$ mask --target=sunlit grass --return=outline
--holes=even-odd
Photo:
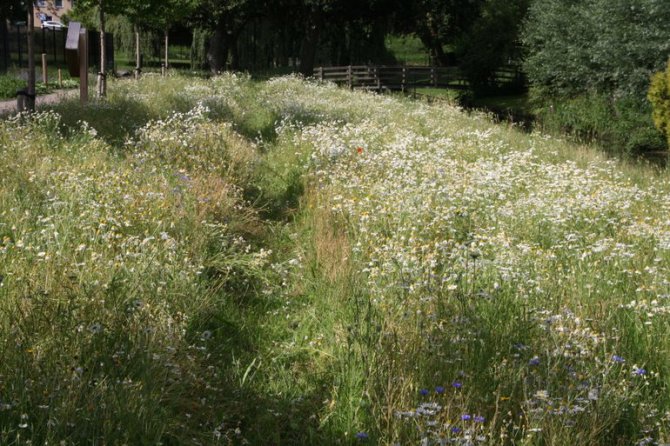
[[[226,75],[209,80],[148,76],[139,82],[111,83],[109,98],[80,109],[76,101],[64,102],[55,111],[0,121],[0,330],[0,443],[5,444],[358,444],[660,444],[668,442],[668,412],[670,256],[670,182],[666,172],[610,160],[593,149],[491,123],[485,115],[467,115],[453,107],[348,91],[287,76],[256,84],[248,76]]]

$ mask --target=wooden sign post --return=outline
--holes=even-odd
[[[89,66],[88,55],[88,34],[86,28],[82,27],[79,22],[70,22],[66,39],[66,59],[70,76],[80,78],[80,101],[82,105],[88,103],[88,70]]]

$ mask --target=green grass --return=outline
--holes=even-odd
[[[528,94],[518,94],[520,95],[500,96],[496,96],[473,99],[473,104],[475,107],[486,108],[491,108],[501,110],[507,110],[525,113],[532,113],[533,107],[530,101]]]
[[[388,35],[386,38],[385,45],[388,50],[395,58],[400,63],[410,65],[429,65],[429,56],[428,52],[419,38],[413,35],[402,36]]]
[[[0,120],[0,308],[0,444],[436,444],[440,442],[523,445],[566,444],[608,445],[670,440],[668,416],[670,230],[667,219],[670,178],[666,171],[609,160],[591,147],[577,146],[543,134],[525,134],[449,106],[344,90],[287,77],[258,82],[248,76],[229,74],[207,80],[173,75],[163,78],[149,74],[140,81],[110,82],[109,98],[82,107],[72,99],[45,113]]]
[[[36,94],[46,94],[61,88],[76,88],[78,85],[78,80],[70,77],[66,69],[61,70],[62,85],[58,85],[58,68],[52,67],[48,67],[47,78],[47,86],[42,81],[42,74],[40,66],[36,67]],[[14,69],[7,73],[0,75],[0,100],[12,99],[16,97],[16,91],[26,87],[27,83],[20,75],[18,69]]]

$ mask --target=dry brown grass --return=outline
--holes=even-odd
[[[210,174],[193,178],[192,185],[192,192],[196,200],[196,211],[199,221],[209,220],[226,223],[231,232],[242,234],[249,237],[259,237],[264,233],[263,225],[256,210],[246,204],[241,197],[242,193],[239,187],[228,182],[223,178],[215,174]]]
[[[341,222],[324,206],[315,207],[314,218],[314,241],[316,261],[324,275],[332,284],[341,281],[343,277],[350,275],[352,266],[350,261],[351,251],[350,241],[345,231],[345,225]]]

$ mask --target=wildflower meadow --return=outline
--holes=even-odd
[[[109,98],[83,107],[69,101],[43,111],[0,119],[0,444],[327,445],[660,445],[670,443],[670,178],[661,168],[608,158],[594,149],[538,133],[529,134],[445,104],[425,104],[399,96],[350,91],[292,76],[257,82],[244,75],[227,74],[206,80],[176,76],[110,83]]]

